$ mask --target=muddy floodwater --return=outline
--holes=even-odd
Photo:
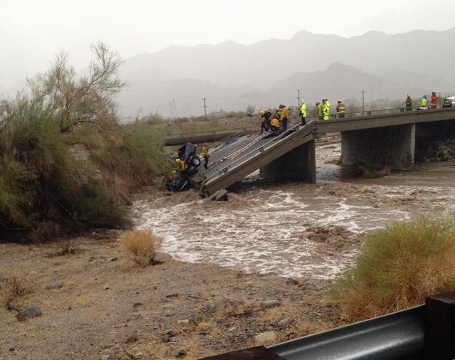
[[[136,227],[140,229],[152,228],[164,237],[163,250],[178,259],[193,262],[210,262],[248,272],[273,273],[287,277],[304,277],[310,279],[330,279],[352,262],[362,243],[366,233],[379,229],[397,220],[410,220],[422,214],[438,215],[453,212],[455,208],[455,166],[450,162],[427,163],[417,164],[415,170],[407,172],[395,172],[388,176],[377,179],[362,179],[346,176],[341,166],[332,163],[340,157],[340,144],[336,138],[317,145],[317,184],[282,183],[262,181],[257,174],[253,174],[232,189],[227,202],[216,202],[202,207],[200,198],[192,191],[161,197],[149,197],[145,195],[133,203],[133,215]]]

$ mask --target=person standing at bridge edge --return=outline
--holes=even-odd
[[[280,119],[282,126],[282,128],[285,132],[287,129],[287,125],[289,113],[288,109],[285,105],[281,104],[280,107],[281,111],[280,112]]]
[[[208,167],[208,162],[209,158],[208,151],[208,147],[207,143],[204,143],[202,149],[202,153],[204,160],[204,167],[207,171]]]
[[[328,100],[329,99],[323,99],[322,108],[323,116],[323,120],[329,120],[330,110],[330,104]]]
[[[304,100],[301,101],[300,113],[302,124],[302,126],[304,126],[306,125],[306,121],[307,111],[306,105]]]
[[[433,91],[430,99],[431,107],[431,108],[436,109],[437,109],[437,101],[439,98],[436,94],[436,93],[437,92]]]
[[[407,93],[406,103],[405,101],[406,111],[412,111],[412,99],[410,95],[408,94]]]
[[[261,111],[261,131],[260,135],[262,135],[264,131],[266,132],[272,129],[270,127],[271,120],[270,122],[271,112],[267,109],[265,109]]]
[[[341,100],[338,100],[336,110],[338,119],[339,118],[345,118],[345,114],[346,108],[344,104],[343,104]]]
[[[427,95],[423,95],[421,102],[421,108],[419,109],[427,109]]]
[[[314,116],[318,118],[320,120],[322,120],[322,107],[320,102],[316,102],[315,105]]]

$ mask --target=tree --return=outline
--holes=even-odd
[[[248,105],[246,109],[246,114],[248,117],[252,117],[254,114],[255,110],[255,106],[249,105]]]
[[[90,63],[88,75],[77,77],[74,68],[68,64],[68,54],[62,53],[58,56],[50,71],[33,79],[28,80],[34,101],[41,102],[59,119],[60,132],[66,132],[73,129],[75,125],[87,122],[96,123],[116,118],[114,96],[127,84],[118,78],[118,70],[122,62],[121,58],[106,45],[102,41],[90,46],[96,58]]]

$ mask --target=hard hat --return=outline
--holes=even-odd
[[[303,100],[301,100],[301,103],[305,103],[305,101]]]
[[[207,143],[202,144],[205,146],[207,146]]]
[[[343,102],[341,100],[337,100],[338,104],[339,103]]]
[[[180,162],[180,159],[178,159],[174,160],[178,163]]]

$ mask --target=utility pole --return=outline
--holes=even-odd
[[[204,110],[205,120],[207,120],[207,114],[206,109],[207,107],[206,102],[206,98],[203,98],[204,106]]]
[[[365,91],[362,91],[362,114],[364,117],[365,113],[365,103],[364,105],[365,97]]]
[[[299,108],[300,104],[300,90],[297,90],[297,97],[298,103],[297,104],[297,108]]]

